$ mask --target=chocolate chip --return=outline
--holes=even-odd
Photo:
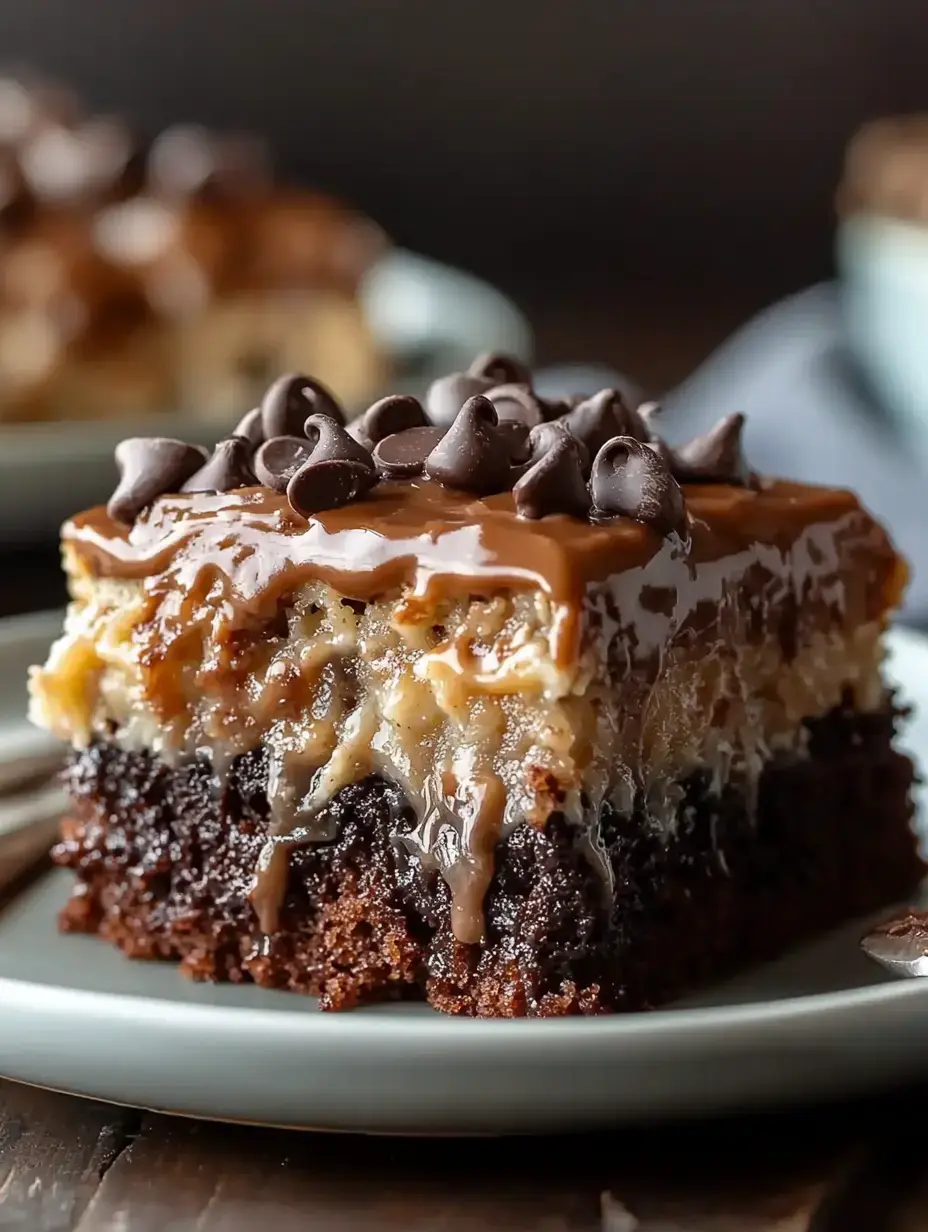
[[[574,398],[538,398],[546,421],[550,422],[559,420],[566,416],[568,412],[585,400],[582,396]]]
[[[294,512],[304,517],[323,510],[339,507],[363,495],[376,481],[376,472],[372,467],[353,460],[333,459],[318,461],[311,459],[301,466],[291,477],[286,488],[287,499]]]
[[[183,484],[181,491],[186,493],[199,492],[226,492],[253,485],[257,482],[250,460],[251,450],[247,440],[234,436],[217,443],[210,458]]]
[[[390,436],[408,429],[424,427],[428,425],[428,420],[421,404],[416,398],[406,395],[393,395],[381,399],[368,408],[362,417],[363,429],[363,437],[375,444]],[[354,439],[362,439],[361,434]]]
[[[282,435],[300,435],[305,421],[310,414],[322,414],[340,424],[344,424],[344,415],[333,395],[320,382],[301,374],[286,374],[278,379],[268,390],[261,403],[262,426],[264,439]]]
[[[659,421],[661,412],[660,404],[654,401],[640,403],[634,413],[650,440],[657,438],[657,425]]]
[[[567,413],[561,421],[570,433],[587,447],[592,458],[606,442],[619,435],[636,435],[630,429],[628,410],[619,392],[613,389],[604,389],[588,398],[583,400]]]
[[[546,416],[539,400],[527,385],[510,383],[497,386],[487,390],[485,395],[493,404],[501,423],[505,421],[523,422],[528,430],[543,422]]]
[[[426,471],[429,477],[447,486],[482,495],[488,495],[508,488],[511,481],[509,451],[497,428],[498,418],[493,405],[486,397],[476,395],[467,399],[450,428],[426,459]]]
[[[531,461],[535,461],[552,448],[566,435],[576,443],[584,473],[588,473],[592,460],[592,456],[583,441],[571,434],[568,430],[563,419],[542,423],[532,429],[529,435],[529,442],[531,449]]]
[[[349,435],[345,428],[324,413],[316,413],[308,417],[303,425],[305,435],[310,443],[310,460],[316,463],[327,461],[350,461],[374,469],[370,451]]]
[[[373,451],[374,443],[370,438],[367,433],[363,415],[349,422],[346,427],[346,431],[350,437],[369,451]]]
[[[514,357],[500,352],[487,352],[477,356],[468,369],[468,374],[498,384],[523,384],[531,387],[532,379],[530,369],[521,361]]]
[[[107,505],[107,512],[112,518],[130,525],[140,513],[159,496],[180,491],[185,481],[201,467],[207,455],[205,450],[175,439],[154,437],[150,438],[129,438],[116,445],[115,456],[121,479]]]
[[[742,442],[745,417],[739,412],[723,418],[707,433],[672,451],[672,464],[675,475],[682,482],[724,483],[743,486],[756,486],[757,479],[748,466],[744,456]]]
[[[493,381],[467,373],[456,372],[437,379],[429,388],[426,397],[426,408],[429,420],[433,425],[446,428],[450,427],[467,399],[475,395],[483,393],[495,385]]]
[[[687,536],[686,510],[682,491],[662,458],[652,449],[631,437],[621,435],[603,445],[594,459],[591,478],[591,492],[596,510],[604,515],[629,517],[651,526],[662,535]]]
[[[584,480],[580,453],[581,445],[566,432],[562,432],[552,446],[530,466],[512,488],[517,514],[523,518],[538,519],[550,514],[568,514],[586,518],[592,502]]]
[[[515,420],[504,420],[499,423],[498,428],[500,435],[506,442],[509,451],[510,459],[513,465],[522,465],[528,461],[531,455],[531,448],[529,440],[529,429],[527,425]]]
[[[255,455],[253,463],[256,476],[261,483],[280,493],[285,492],[290,479],[310,456],[312,451],[312,446],[305,436],[279,436],[272,438],[260,446]]]
[[[241,438],[248,442],[252,449],[256,449],[264,442],[265,438],[262,423],[262,413],[261,408],[254,408],[245,414],[233,430],[233,436]]]
[[[423,473],[427,458],[445,434],[445,429],[429,426],[410,428],[387,437],[377,443],[373,452],[373,460],[379,472],[386,478],[394,479],[411,478]]]

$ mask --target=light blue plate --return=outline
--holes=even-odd
[[[0,913],[0,1075],[125,1104],[209,1118],[353,1131],[444,1134],[575,1129],[811,1101],[871,1090],[928,1072],[928,981],[892,982],[858,947],[862,924],[681,1005],[654,1013],[583,1020],[479,1021],[441,1016],[424,1007],[398,1006],[333,1015],[320,1014],[312,999],[248,987],[192,985],[170,965],[130,962],[94,938],[58,935],[54,915],[67,896],[71,876],[62,871],[42,877]],[[928,762],[928,643],[916,635],[893,632],[891,672],[923,714],[907,733],[907,745]],[[17,625],[21,637],[0,642],[0,680],[21,674],[48,634],[48,617]]]
[[[746,415],[745,446],[750,465],[768,475],[853,489],[868,509],[889,529],[897,547],[914,569],[901,618],[907,623],[928,626],[928,536],[924,533],[928,508],[928,427],[897,415],[874,395],[847,345],[838,284],[823,282],[772,305],[741,328],[680,385],[663,399],[665,429],[674,441],[705,430],[727,413],[742,412]]]

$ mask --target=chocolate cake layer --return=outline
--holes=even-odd
[[[707,773],[692,773],[681,783],[675,823],[669,830],[650,824],[645,800],[623,813],[606,801],[597,821],[614,888],[608,894],[579,829],[554,812],[542,826],[521,825],[500,841],[485,905],[486,929],[482,946],[463,945],[452,935],[449,885],[405,843],[416,819],[400,789],[373,775],[340,790],[325,811],[328,841],[292,845],[278,928],[262,933],[249,899],[255,864],[269,831],[267,751],[260,747],[236,758],[220,792],[207,762],[191,761],[172,768],[145,752],[128,751],[100,739],[75,754],[67,778],[74,806],[54,859],[76,871],[78,882],[61,921],[67,929],[99,933],[132,957],[178,959],[193,978],[255,982],[319,995],[328,1010],[389,998],[425,999],[442,1011],[485,1016],[550,1016],[648,1008],[782,950],[822,929],[906,897],[924,873],[909,826],[912,763],[891,748],[896,715],[890,710],[861,715],[845,705],[808,722],[805,753],[773,756],[761,773],[755,802],[730,782],[714,793]]]

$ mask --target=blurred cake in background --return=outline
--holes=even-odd
[[[223,422],[257,401],[271,374],[284,370],[313,370],[348,406],[362,401],[386,379],[389,363],[374,341],[357,294],[362,277],[388,246],[377,225],[326,195],[275,182],[267,148],[251,136],[214,134],[197,125],[174,126],[143,146],[119,117],[89,115],[68,90],[17,75],[0,80],[0,421],[56,420],[181,411]]]
[[[862,126],[848,144],[837,200],[839,212],[843,215],[866,213],[928,223],[928,114],[917,113],[873,120]]]

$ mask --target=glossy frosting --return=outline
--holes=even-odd
[[[587,586],[645,563],[665,546],[659,534],[632,519],[620,518],[594,525],[560,514],[532,522],[516,516],[511,492],[477,500],[426,481],[380,485],[367,499],[302,520],[290,510],[286,498],[261,487],[224,494],[163,498],[130,529],[108,517],[102,508],[90,510],[65,525],[63,538],[98,576],[143,579],[152,598],[189,593],[206,579],[221,586],[225,600],[257,614],[275,606],[280,596],[311,579],[324,581],[348,597],[365,601],[399,588],[410,589],[410,602],[442,592],[462,595],[476,589],[540,588],[560,610],[557,659],[564,663],[577,651],[577,614]],[[904,571],[883,531],[862,511],[852,492],[775,481],[760,492],[720,485],[691,485],[686,490],[692,537],[685,554],[693,566],[731,556],[734,575],[745,572],[744,551],[755,551],[760,563],[765,548],[788,548],[806,527],[822,525],[822,559],[833,559],[835,548],[826,544],[848,516],[867,532],[845,567],[870,574],[868,616],[894,604],[904,582]],[[810,589],[822,560],[803,561],[808,575],[794,579],[800,592]],[[173,607],[159,612],[158,618],[170,622]]]

